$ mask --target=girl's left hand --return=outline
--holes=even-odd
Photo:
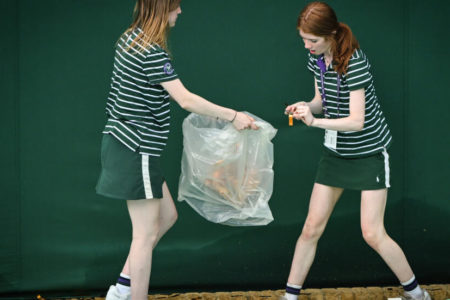
[[[308,126],[311,126],[315,119],[311,112],[310,107],[307,105],[298,105],[293,115],[294,118],[303,122]]]

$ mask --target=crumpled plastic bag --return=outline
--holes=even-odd
[[[191,113],[183,122],[183,142],[184,146],[178,195],[178,201],[185,201],[198,213],[211,222],[234,226],[248,226],[265,225],[271,222],[273,218],[268,202],[272,194],[274,173],[272,168],[273,164],[273,145],[270,140],[275,136],[277,130],[263,120],[251,114],[260,130],[236,130],[230,122],[214,118]]]

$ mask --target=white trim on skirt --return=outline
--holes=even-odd
[[[389,188],[390,186],[390,174],[389,159],[389,155],[385,148],[384,148],[382,153],[384,157],[385,173],[385,184],[386,188]]]
[[[151,185],[149,170],[149,159],[148,155],[144,155],[146,154],[142,155],[142,170],[143,182],[144,186],[145,194],[146,199],[153,199],[153,195]]]

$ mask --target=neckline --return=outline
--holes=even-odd
[[[333,68],[333,64],[332,60],[328,66],[327,66],[325,61],[324,54],[320,54],[317,59],[319,68],[323,73],[327,73],[325,72],[330,71],[334,70]]]
[[[327,66],[325,56],[323,53],[321,56],[323,60],[327,70],[328,70],[333,67],[333,57],[331,60],[329,64]]]

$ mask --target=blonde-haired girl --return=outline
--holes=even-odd
[[[169,134],[170,116],[170,97],[186,110],[200,114],[219,118],[231,122],[237,130],[250,128],[257,129],[253,119],[246,114],[224,107],[216,105],[187,90],[178,77],[167,51],[167,35],[170,28],[175,26],[177,18],[181,12],[180,0],[137,0],[132,24],[121,36],[117,43],[110,91],[106,107],[107,120],[102,141],[102,168],[97,187],[97,193],[112,198],[127,200],[127,205],[132,225],[132,240],[129,254],[116,285],[110,287],[106,299],[111,300],[127,299],[140,300],[147,299],[152,257],[152,250],[160,239],[171,227],[177,219],[177,212],[160,167],[160,157],[163,152]]]

